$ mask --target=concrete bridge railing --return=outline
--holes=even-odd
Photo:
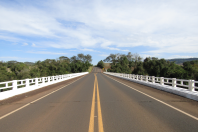
[[[4,82],[0,82],[0,100],[4,99],[20,94],[34,90],[45,86],[53,84],[66,80],[70,79],[87,74],[89,73],[87,72],[83,72],[81,73],[66,74],[62,75],[52,76],[37,78],[27,79],[19,80],[15,80]],[[5,90],[6,88],[6,92]]]
[[[153,76],[136,75],[132,74],[118,73],[109,72],[105,72],[103,73],[107,74],[121,78],[135,82],[141,84],[155,88],[172,93],[188,98],[198,101],[198,81],[192,80],[188,80],[172,78],[157,77]]]

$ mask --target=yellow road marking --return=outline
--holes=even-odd
[[[98,113],[98,128],[99,132],[104,132],[103,126],[102,115],[100,101],[100,99],[98,85],[97,77],[96,75],[97,87],[97,99]]]
[[[145,93],[138,90],[123,83],[119,81],[117,81],[117,80],[107,76],[108,75],[103,74],[109,78],[111,78],[111,79],[116,81],[134,90],[138,92],[151,98],[169,107],[173,109],[186,115],[198,121],[198,118],[194,116],[179,109],[175,107],[160,100]]]
[[[95,87],[96,79],[95,77],[94,84],[93,96],[92,101],[91,111],[90,118],[89,127],[89,131],[87,132],[94,132],[94,119],[95,105]],[[95,74],[94,73],[94,75],[95,75]]]
[[[80,78],[75,81],[73,81],[73,82],[58,89],[49,93],[49,94],[43,96],[29,103],[28,103],[25,105],[15,110],[10,112],[7,114],[0,117],[0,120],[18,111],[30,105],[30,104],[42,99],[43,98],[48,96],[55,92],[60,90],[67,86],[68,86],[82,78],[83,77]]]
[[[104,132],[103,126],[102,115],[100,101],[99,91],[97,78],[96,74],[98,73],[94,74],[95,78],[94,85],[93,95],[92,102],[91,111],[90,118],[89,127],[89,131],[87,132],[94,132],[94,117],[97,117],[97,116],[94,116],[95,110],[95,92],[97,92],[97,102],[98,114],[98,131],[100,132]],[[95,90],[96,88],[97,86],[97,91]]]

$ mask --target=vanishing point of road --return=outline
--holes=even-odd
[[[94,67],[91,73],[84,76],[69,80],[21,95],[10,98],[6,100],[0,101],[0,132],[198,132],[198,102],[149,87],[111,76],[103,74],[100,68]]]

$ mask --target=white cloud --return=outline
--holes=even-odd
[[[44,54],[57,55],[64,55],[68,53],[65,53],[56,52],[42,51],[27,51],[26,53],[40,54]]]
[[[23,43],[22,47],[23,46],[27,46],[29,44],[27,43]]]
[[[198,1],[196,0],[189,1],[181,0],[167,0],[162,2],[157,0],[143,1],[135,1],[131,0],[123,1],[118,0],[116,1],[111,0],[91,1],[81,0],[83,1],[75,1],[49,0],[48,2],[35,1],[28,3],[28,2],[18,0],[19,5],[15,5],[9,6],[5,4],[0,4],[0,17],[5,19],[0,21],[0,32],[3,32],[3,35],[0,34],[0,39],[12,41],[20,41],[24,38],[16,37],[18,35],[29,37],[39,37],[39,41],[37,45],[45,47],[62,48],[69,49],[73,48],[82,49],[86,49],[90,48],[94,50],[98,48],[128,52],[130,50],[122,48],[131,48],[141,46],[151,48],[145,52],[146,54],[165,53],[198,53],[197,49],[198,37],[198,17],[197,13]],[[10,37],[6,38],[5,32],[11,33]],[[38,2],[40,6],[33,6]],[[11,34],[17,34],[16,36]]]
[[[11,59],[12,60],[20,58],[19,57],[7,56],[2,56],[4,57],[0,57],[2,59]]]
[[[10,41],[11,42],[15,42],[13,43],[18,42],[22,40],[19,38],[14,37],[10,36],[7,34],[0,34],[0,40]],[[0,31],[1,33],[1,29]]]
[[[9,56],[2,56],[1,58],[0,56],[0,61],[2,59],[4,61],[8,61],[15,60],[19,62],[28,62],[26,61],[30,62],[34,62],[39,60],[41,58],[34,58],[36,57],[31,58],[29,57],[25,58],[23,57]]]
[[[0,57],[0,59],[7,60],[5,61],[15,60],[19,61],[24,60],[30,60],[30,58],[26,58],[13,56],[4,56]]]
[[[79,50],[85,51],[89,51],[93,52],[95,50],[91,49],[83,48],[85,49],[81,49]]]
[[[129,52],[129,50],[123,50],[118,48],[110,47],[104,47],[104,49],[115,50],[120,51]]]
[[[110,55],[108,54],[99,54],[98,56],[106,57]]]
[[[36,47],[36,44],[32,43],[32,47]]]
[[[80,50],[85,51],[96,52],[100,52],[101,54],[101,52],[96,50],[85,48],[84,49],[80,49]]]

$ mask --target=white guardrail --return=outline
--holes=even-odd
[[[132,74],[118,73],[109,72],[105,72],[103,73],[107,74],[121,78],[134,82],[148,86],[165,91],[179,95],[184,97],[198,101],[198,81],[190,80],[179,79],[173,78],[168,78],[160,77],[150,76],[136,75]]]
[[[0,82],[0,100],[2,100],[16,95],[31,91],[42,87],[56,83],[70,79],[87,74],[89,73],[87,72],[84,72],[80,73],[75,73],[62,75],[52,76],[38,78],[28,79],[20,80],[16,80],[4,82]],[[6,91],[3,91],[3,89],[6,89]]]

